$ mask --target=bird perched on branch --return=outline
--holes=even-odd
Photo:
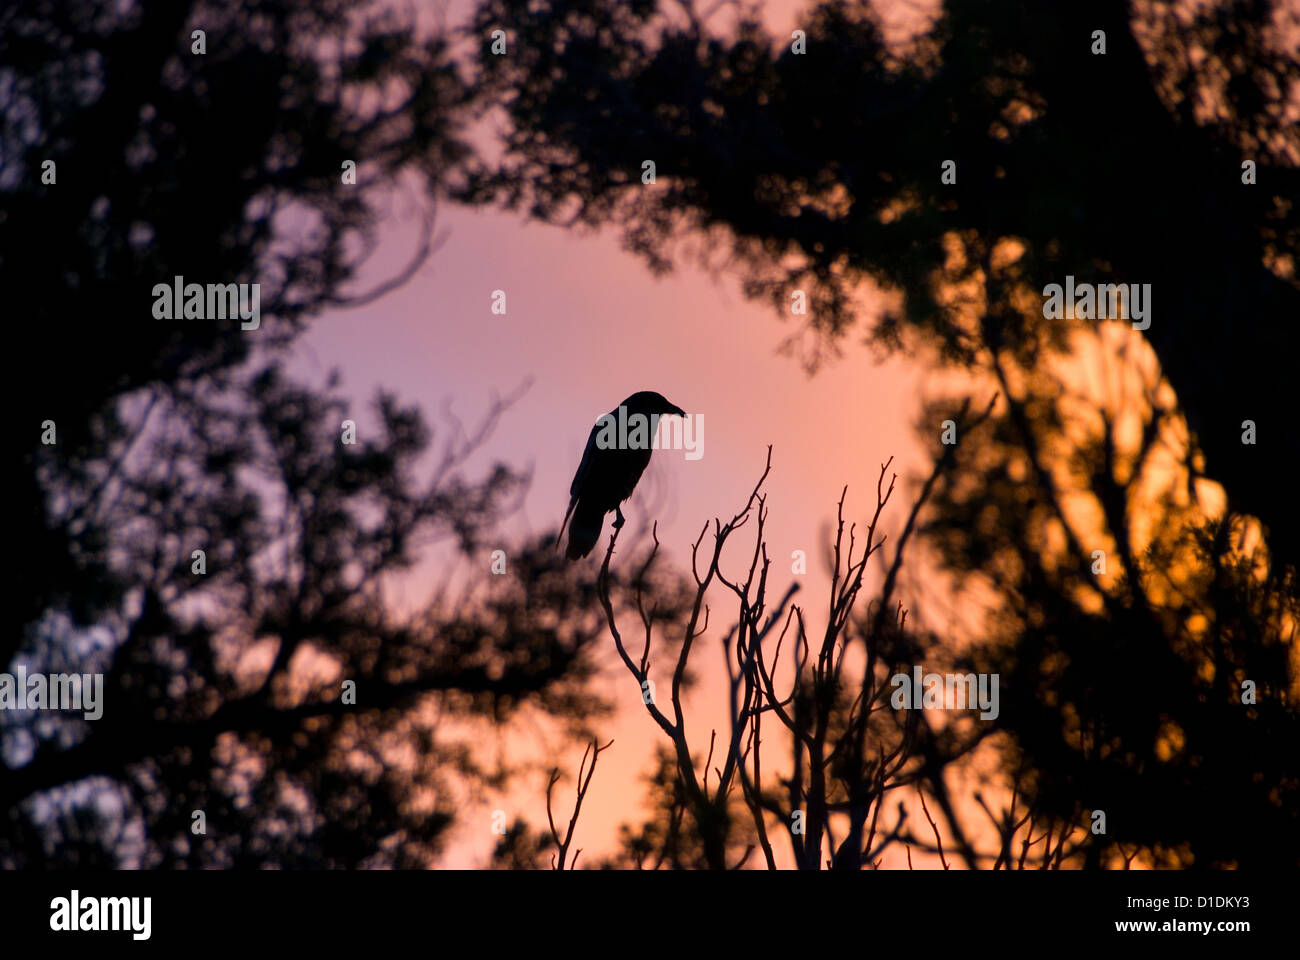
[[[596,544],[601,534],[605,513],[616,512],[614,530],[625,523],[620,504],[629,498],[649,462],[660,416],[667,415],[686,416],[685,412],[657,392],[641,391],[630,396],[616,409],[598,419],[590,434],[580,463],[570,488],[571,499],[556,541],[557,550],[566,526],[570,526],[566,557],[571,560],[586,556]]]

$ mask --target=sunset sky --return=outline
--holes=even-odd
[[[888,531],[901,524],[913,487],[907,481],[929,464],[914,432],[927,370],[898,358],[879,363],[858,335],[847,338],[842,358],[829,361],[812,377],[780,347],[808,318],[778,318],[768,304],[747,301],[733,277],[714,278],[686,263],[659,280],[608,231],[590,235],[526,222],[515,215],[443,205],[434,231],[444,243],[411,282],[370,305],[323,314],[293,346],[296,371],[312,378],[337,365],[361,431],[375,419],[369,401],[380,386],[421,407],[437,431],[445,402],[468,428],[487,412],[494,391],[503,396],[532,381],[472,463],[482,468],[496,459],[535,470],[524,507],[505,529],[520,538],[560,526],[569,489],[593,420],[639,389],[656,390],[704,421],[703,458],[688,461],[680,450],[658,451],[627,511],[630,531],[640,525],[646,489],[661,483],[663,510],[656,517],[663,550],[683,570],[703,524],[738,511],[761,473],[769,443],[773,446],[767,538],[781,590],[789,580],[791,551],[806,550],[809,568],[798,599],[818,617],[825,606],[824,538],[843,487],[849,485],[848,518],[865,522],[871,512],[879,466],[892,455],[900,494],[883,522]],[[613,851],[617,823],[635,822],[653,746],[663,737],[642,709],[636,683],[612,662],[609,676],[622,694],[619,722],[602,734],[616,745],[602,754],[576,841],[592,858]],[[418,218],[413,207],[396,195],[381,246],[358,290],[399,271],[416,246]],[[716,639],[698,652],[704,676],[689,707],[695,742],[725,718]],[[482,866],[494,840],[483,816],[467,818],[446,858],[446,866]],[[514,798],[520,806],[506,811],[544,827],[543,783],[532,781]],[[774,30],[793,29],[802,3],[778,2],[765,6],[765,19]],[[513,735],[506,750],[545,751],[547,746]],[[888,20],[902,32],[917,22],[915,8]],[[491,313],[492,291],[506,291],[507,315]],[[577,772],[581,751],[557,759],[571,778]],[[572,781],[566,780],[559,794],[562,812],[572,801]],[[447,20],[455,24],[464,4],[450,5]],[[403,592],[415,600],[421,585],[413,581]],[[594,578],[600,558],[586,558]]]
[[[893,455],[900,481],[926,464],[913,429],[924,372],[899,360],[877,365],[868,349],[856,343],[810,378],[795,358],[778,354],[780,342],[797,328],[795,318],[783,324],[766,305],[744,301],[737,284],[685,268],[658,280],[609,233],[589,236],[538,225],[522,225],[517,217],[446,207],[437,224],[449,237],[418,277],[370,306],[323,315],[293,349],[300,373],[314,375],[338,365],[362,431],[374,415],[368,401],[379,386],[423,407],[436,430],[445,400],[468,427],[487,411],[492,391],[507,394],[531,377],[533,385],[504,418],[474,464],[484,466],[494,459],[534,467],[534,480],[522,512],[509,523],[520,535],[558,528],[587,434],[596,417],[639,389],[655,389],[704,421],[704,456],[691,462],[682,451],[658,451],[643,484],[660,477],[668,490],[658,532],[666,553],[683,565],[704,522],[738,511],[761,473],[768,443],[773,446],[773,469],[769,481],[768,549],[788,579],[791,551],[806,550],[809,573],[801,600],[816,610],[825,604],[821,538],[845,483],[850,486],[848,516],[861,520],[870,515],[879,465]],[[660,735],[641,709],[636,685],[628,676],[611,673],[634,701],[632,713],[604,735],[618,741],[602,757],[582,821],[582,843],[593,856],[605,852],[597,838],[622,819],[632,819],[652,745]],[[408,250],[396,226],[393,249],[375,263],[396,271]],[[507,291],[507,316],[492,316],[489,299],[494,288]],[[709,670],[718,667],[715,643],[700,650]],[[629,529],[637,525],[639,492],[628,510]],[[541,806],[523,812],[535,826],[545,814]],[[904,498],[885,523],[902,522]],[[709,695],[708,673],[696,699]],[[567,758],[574,774],[581,754]],[[600,560],[588,557],[593,577]],[[489,846],[490,832],[475,847]]]
[[[107,719],[34,715],[80,704],[25,704],[0,719],[1,866],[390,869],[547,867],[555,822],[569,823],[586,737],[606,745],[559,868],[1241,869],[1299,862],[1273,835],[1296,835],[1297,560],[1300,548],[1286,443],[1294,402],[1285,359],[1299,353],[1294,231],[1296,29],[1270,4],[947,4],[918,0],[550,4],[525,0],[418,0],[385,16],[325,0],[254,0],[215,23],[206,5],[99,8],[70,0],[72,13],[36,4],[0,40],[0,220],[17,227],[0,257],[30,389],[18,417],[42,428],[18,453],[17,540],[33,544],[6,653],[40,684],[65,663],[103,672]],[[644,459],[584,447],[596,420],[643,391],[680,439]],[[142,295],[184,274],[199,295],[123,337],[99,315],[137,316]],[[249,287],[252,316],[217,308],[217,293]],[[576,503],[567,554],[552,538]],[[654,528],[661,564],[640,580]],[[1210,824],[1184,801],[1192,794],[1219,812]],[[629,521],[612,543],[615,502]]]

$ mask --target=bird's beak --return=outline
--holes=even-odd
[[[684,418],[688,416],[685,411],[680,408],[675,406],[671,406],[666,415],[676,415]]]

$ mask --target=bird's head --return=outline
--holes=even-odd
[[[662,394],[652,391],[640,391],[627,398],[622,405],[626,407],[629,413],[641,413],[647,415],[666,415],[687,416],[684,410],[669,402]]]

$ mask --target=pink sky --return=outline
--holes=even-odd
[[[734,278],[716,282],[692,267],[656,280],[636,257],[622,251],[616,234],[585,235],[524,222],[516,216],[443,205],[437,227],[448,239],[414,280],[368,307],[322,315],[293,349],[299,373],[311,376],[338,365],[361,432],[375,423],[369,401],[379,385],[422,407],[436,429],[445,399],[468,426],[486,412],[493,390],[506,394],[531,377],[533,386],[505,417],[475,462],[482,467],[495,459],[534,467],[534,480],[522,512],[507,527],[515,536],[557,527],[563,515],[571,480],[593,420],[636,390],[655,389],[705,422],[703,458],[687,461],[681,451],[658,451],[647,475],[666,485],[658,535],[671,559],[683,565],[703,523],[739,510],[763,468],[767,444],[773,444],[767,537],[779,594],[788,582],[791,551],[806,550],[810,569],[800,599],[818,623],[825,605],[821,539],[844,484],[850,485],[847,517],[863,523],[870,515],[879,465],[892,455],[901,481],[928,465],[913,432],[925,370],[898,360],[877,366],[858,332],[845,342],[845,354],[810,378],[794,358],[777,354],[777,347],[805,318],[778,319],[769,305],[744,301]],[[591,859],[612,850],[617,822],[636,821],[652,747],[662,736],[643,711],[635,682],[620,669],[609,673],[626,708],[602,738],[617,740],[603,755],[583,812],[577,843]],[[705,670],[690,712],[692,741],[707,749],[709,726],[718,723],[725,703],[715,637],[699,652]],[[445,861],[448,866],[482,866],[493,842],[485,813],[467,814]],[[397,271],[414,248],[415,222],[396,213],[368,278],[372,282]],[[545,825],[544,783],[534,783],[500,806],[538,826]],[[901,525],[912,488],[901,483],[885,527]],[[491,294],[500,288],[507,294],[507,315],[491,314]],[[645,505],[639,492],[625,511],[635,528]],[[773,23],[794,22],[793,4],[778,4]],[[567,780],[558,794],[566,819],[573,787]],[[582,753],[555,758],[573,776]]]
[[[865,348],[854,344],[810,379],[797,362],[775,350],[796,322],[782,323],[766,305],[745,302],[732,279],[718,283],[690,268],[658,281],[609,234],[585,237],[500,214],[448,208],[438,226],[450,229],[449,239],[420,276],[370,307],[324,315],[294,350],[304,374],[337,365],[344,371],[344,390],[360,402],[353,414],[363,432],[374,420],[366,403],[379,385],[421,405],[436,427],[444,399],[468,425],[486,412],[493,389],[506,394],[531,376],[534,385],[507,414],[475,463],[534,464],[534,480],[521,514],[509,523],[518,534],[558,527],[574,472],[593,419],[638,389],[656,389],[705,421],[703,458],[687,461],[682,451],[658,451],[652,469],[668,488],[658,531],[666,552],[683,565],[704,521],[739,510],[762,469],[768,443],[773,445],[768,542],[780,579],[788,582],[791,551],[806,550],[810,564],[802,599],[815,612],[824,605],[820,539],[844,484],[850,484],[849,517],[862,521],[872,507],[879,463],[893,455],[902,477],[926,464],[912,431],[922,373],[896,361],[877,366]],[[603,754],[582,822],[589,856],[603,852],[597,835],[613,837],[611,825],[632,816],[657,730],[643,713],[634,681],[615,672],[633,706],[605,736],[617,738],[616,746]],[[706,719],[721,703],[715,674],[706,671],[692,712],[707,744]],[[493,289],[507,292],[507,316],[494,316],[489,308]],[[715,643],[700,650],[710,671],[717,669]],[[633,526],[639,520],[640,494],[626,510]],[[902,519],[906,500],[900,498],[887,527]],[[523,813],[535,826],[545,814],[539,806]],[[481,862],[481,841],[463,863]]]

